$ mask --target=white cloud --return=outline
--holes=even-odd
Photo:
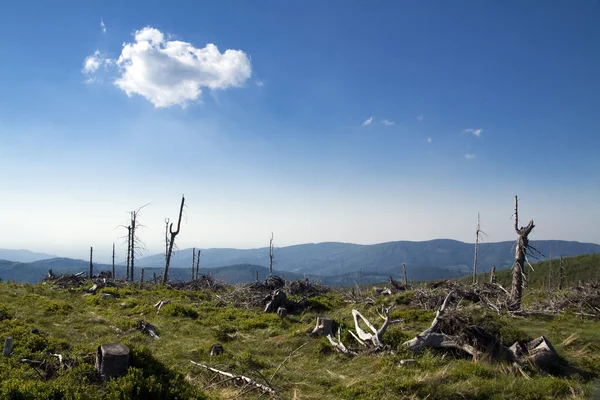
[[[475,158],[475,154],[466,153],[464,157],[468,160],[473,159]]]
[[[477,137],[479,137],[483,131],[484,130],[480,128],[476,129],[470,128],[464,130],[463,133],[470,133]]]
[[[384,125],[387,126],[391,126],[395,125],[395,122],[385,119],[384,119],[380,122]]]
[[[364,121],[362,125],[365,126],[371,125],[373,121],[373,116],[371,116],[371,117]]]
[[[135,32],[135,42],[125,43],[117,61],[101,57],[99,51],[85,60],[83,72],[87,74],[95,72],[103,62],[107,65],[117,65],[119,75],[113,83],[130,97],[136,94],[141,95],[157,107],[166,107],[177,105],[184,107],[189,103],[199,99],[202,93],[202,87],[214,90],[241,86],[251,77],[252,71],[250,60],[247,54],[239,50],[227,50],[221,53],[215,44],[208,44],[203,48],[196,48],[190,43],[168,39],[160,30],[148,27]]]
[[[102,64],[104,60],[99,51],[100,50],[96,50],[93,54],[85,58],[82,71],[85,74],[90,74],[96,72]]]
[[[424,118],[425,117],[421,114],[422,115],[417,116],[417,120],[420,122],[422,122]]]
[[[103,19],[101,19],[100,22],[100,26],[103,33],[106,33],[106,26],[104,22],[103,23]]]
[[[431,144],[432,142],[432,138],[428,137],[427,140],[427,142]]]
[[[256,83],[256,86],[261,87],[265,86],[264,85],[264,81],[260,80],[258,80],[254,83]]]

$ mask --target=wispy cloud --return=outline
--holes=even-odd
[[[479,128],[478,129],[468,128],[463,131],[463,133],[470,133],[477,137],[481,136],[481,134],[483,131],[483,129]]]
[[[421,114],[422,115],[417,116],[417,120],[420,122],[422,122],[424,118],[425,117]]]
[[[433,138],[429,137],[427,138],[427,142],[431,144],[432,143],[432,139]]]
[[[249,57],[241,50],[225,50],[222,54],[214,44],[208,44],[203,48],[196,48],[190,43],[174,40],[168,40],[162,32],[150,26],[135,32],[135,41],[131,43],[124,43],[122,51],[117,60],[103,59],[108,64],[114,64],[118,68],[119,76],[113,83],[130,97],[135,94],[141,95],[157,107],[169,107],[175,105],[183,107],[200,98],[203,88],[214,90],[241,86],[251,77],[252,69]],[[100,65],[98,61],[100,55],[98,51],[84,61],[84,73],[88,74],[96,71]]]
[[[260,80],[257,80],[255,83],[257,87],[263,87],[264,85],[264,81]]]
[[[384,119],[380,122],[385,126],[391,126],[395,125],[395,122],[385,119]]]
[[[82,72],[85,74],[91,74],[97,71],[104,61],[103,57],[101,55],[99,50],[96,50],[93,54],[85,58],[83,65]]]
[[[362,125],[365,126],[371,125],[373,121],[373,116],[371,116],[371,117],[364,121]]]
[[[100,22],[100,26],[103,33],[106,33],[106,26],[102,18],[101,18]]]
[[[473,159],[475,158],[475,154],[468,153],[463,157],[468,160]]]

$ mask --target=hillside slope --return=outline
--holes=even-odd
[[[564,264],[564,287],[568,287],[576,285],[580,282],[600,281],[600,254],[589,254],[572,257],[563,258]],[[543,261],[532,264],[533,270],[527,265],[526,272],[529,287],[536,288],[558,288],[559,274],[560,259],[553,259],[552,262],[548,261]],[[496,273],[498,283],[508,286],[512,279],[512,269],[507,269]],[[489,279],[489,272],[479,274],[479,280],[487,282]],[[471,278],[464,278],[468,280]]]

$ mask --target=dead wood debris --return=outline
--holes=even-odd
[[[152,337],[156,339],[160,338],[157,331],[156,327],[145,321],[141,320],[137,322],[137,329],[141,331],[143,333],[147,334]]]
[[[258,389],[267,394],[271,396],[277,396],[277,392],[271,387],[267,385],[261,384],[252,379],[242,375],[238,375],[224,371],[222,371],[204,364],[198,363],[190,360],[191,363],[204,369],[227,378],[225,381],[230,382],[236,385],[236,386],[244,388],[244,387],[249,386],[254,389]]]

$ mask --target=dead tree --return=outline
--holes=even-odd
[[[89,277],[92,278],[93,276],[93,247],[90,247],[90,253],[89,270]]]
[[[477,284],[477,271],[478,251],[478,246],[481,238],[481,234],[483,233],[480,228],[480,214],[478,213],[476,234],[476,238],[474,256],[473,278],[473,284]]]
[[[270,240],[269,253],[269,279],[272,275],[273,271],[273,259],[274,255],[273,248],[273,232]]]
[[[404,262],[402,265],[403,270],[404,282],[405,287],[408,287],[408,282],[407,278],[406,265]]]
[[[194,246],[193,251],[192,265],[191,267],[192,275],[191,280],[193,281],[197,279],[195,273],[195,259],[196,253],[195,248]]]
[[[198,280],[199,275],[200,261],[201,251],[199,248],[196,259],[196,264],[195,279]]]
[[[515,261],[513,267],[513,274],[510,299],[512,309],[516,310],[520,309],[524,283],[523,276],[524,267],[526,259],[527,250],[529,246],[529,241],[528,236],[535,227],[533,220],[530,220],[527,226],[518,228],[518,197],[515,195],[514,212],[514,228],[517,234],[517,241],[515,253]]]
[[[564,263],[562,255],[560,258],[559,273],[559,278],[558,289],[561,290],[564,288]]]
[[[127,246],[127,253],[126,272],[126,280],[128,281],[130,278],[130,265],[131,245],[131,226],[127,226],[128,231]]]
[[[113,241],[112,259],[112,277],[114,280],[116,276],[115,273],[115,244]]]
[[[133,211],[129,211],[130,217],[130,222],[128,226],[122,225],[119,226],[128,229],[127,244],[127,267],[126,280],[134,281],[135,275],[135,259],[137,255],[140,255],[141,250],[145,250],[145,245],[139,238],[137,234],[137,229],[144,226],[140,224],[138,219],[140,211],[149,204],[147,204]]]
[[[169,225],[170,221],[169,218],[165,218],[165,261],[168,254],[169,248]]]
[[[130,251],[131,251],[130,268],[130,279],[133,283],[134,279],[134,271],[135,249],[135,239],[136,221],[137,213],[132,211],[131,214],[131,239],[132,237],[131,243],[132,243]]]
[[[171,257],[174,244],[176,236],[179,234],[181,221],[184,205],[185,200],[184,196],[182,196],[177,227],[177,228],[174,232],[172,222],[169,227],[170,236],[169,240],[169,245],[166,256],[166,260],[164,272],[162,282],[163,285],[167,283],[168,279],[168,274]]]
[[[495,275],[496,267],[494,266],[491,267],[490,276],[490,284],[495,284],[496,282],[496,273]]]

